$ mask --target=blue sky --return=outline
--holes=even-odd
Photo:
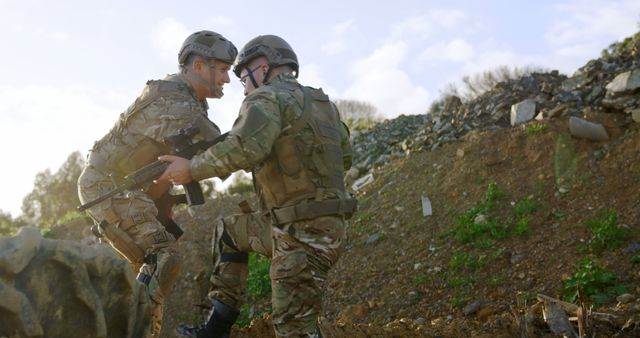
[[[0,40],[4,46],[0,58],[0,137],[7,160],[2,168],[5,188],[0,197],[0,209],[18,215],[23,197],[31,190],[36,173],[49,168],[55,172],[71,152],[79,150],[84,154],[112,125],[119,114],[136,98],[147,79],[160,78],[177,70],[177,50],[186,36],[194,31],[205,29],[217,31],[240,46],[258,34],[276,34],[286,39],[297,52],[301,63],[300,80],[305,84],[323,88],[335,99],[356,99],[373,103],[384,117],[423,113],[446,85],[459,79],[500,65],[544,67],[570,74],[610,44],[639,30],[640,0],[600,1],[402,1],[374,3],[370,1],[273,1],[261,3],[257,1],[62,1],[0,0]],[[210,100],[210,117],[225,130],[230,129],[243,96],[241,86],[234,77],[222,100]]]

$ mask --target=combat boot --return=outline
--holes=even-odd
[[[229,338],[230,334],[231,328],[237,319],[239,314],[238,310],[217,300],[214,299],[212,303],[212,309],[209,315],[207,322],[203,325],[197,327],[181,324],[176,329],[176,333],[181,337],[212,338]]]

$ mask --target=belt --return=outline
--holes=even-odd
[[[332,215],[344,217],[345,219],[349,219],[357,209],[357,200],[352,198],[345,199],[335,199],[320,201],[306,201],[292,206],[277,208],[273,208],[270,213],[274,223],[279,225],[303,220],[312,219],[319,217]]]

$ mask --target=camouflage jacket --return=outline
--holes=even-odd
[[[241,169],[254,172],[261,166],[274,150],[274,144],[293,123],[302,115],[304,103],[304,95],[302,87],[291,74],[281,74],[269,82],[257,89],[245,98],[240,109],[240,112],[228,137],[225,141],[215,145],[203,153],[191,159],[191,173],[195,181],[210,177],[223,177],[233,172]],[[352,151],[349,141],[349,136],[347,126],[341,125],[339,130],[344,165],[345,169],[351,166]],[[282,84],[288,85],[295,90],[284,90]]]
[[[207,116],[207,103],[198,99],[189,83],[179,74],[172,74],[161,80],[149,81],[142,93],[130,107],[124,112],[120,116],[114,127],[100,140],[96,142],[89,156],[89,164],[105,175],[114,174],[125,175],[156,159],[158,155],[166,154],[169,150],[164,143],[164,137],[177,134],[181,129],[191,126],[196,126],[200,129],[200,133],[194,136],[194,141],[210,140],[220,135],[219,129]]]

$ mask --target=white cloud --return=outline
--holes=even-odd
[[[640,1],[634,0],[610,1],[592,1],[574,0],[563,4],[559,4],[554,7],[558,18],[545,33],[545,39],[554,50],[553,54],[560,59],[559,62],[569,68],[574,69],[581,66],[589,59],[599,57],[600,51],[613,42],[634,34],[637,30],[637,26],[640,10]]]
[[[403,40],[381,46],[366,58],[356,61],[352,68],[351,75],[352,84],[345,90],[343,99],[354,99],[369,102],[376,106],[381,114],[387,117],[392,117],[402,114],[412,114],[423,113],[427,108],[429,94],[426,89],[413,83],[409,77],[400,67],[405,57],[407,50],[407,45]]]
[[[176,55],[185,39],[191,33],[184,24],[171,17],[163,18],[152,30],[151,37],[153,47],[157,49],[164,59],[173,61],[176,57]]]
[[[323,73],[319,65],[311,63],[309,64],[305,64],[300,74],[299,80],[302,84],[313,87],[318,88],[322,88],[324,92],[328,94],[332,98],[336,97],[338,92],[337,92],[336,88],[331,85],[323,78],[321,74]]]
[[[332,32],[331,36],[328,41],[321,45],[321,50],[330,55],[336,55],[341,53],[347,50],[346,35],[350,29],[354,26],[354,19],[350,19],[337,24],[332,28]]]
[[[21,200],[32,188],[36,173],[51,167],[53,172],[64,162],[69,154],[78,150],[86,154],[95,140],[104,135],[117,119],[118,115],[131,102],[121,101],[117,98],[127,97],[123,94],[111,93],[107,99],[100,91],[91,91],[78,87],[59,87],[35,85],[23,86],[0,86],[0,125],[0,143],[6,145],[3,149],[4,156],[12,160],[13,165],[4,166],[2,170],[4,178],[10,178],[2,183],[8,189],[7,193],[0,195],[0,209],[11,212],[16,217],[20,212]]]
[[[463,62],[472,59],[474,55],[474,49],[472,45],[465,40],[460,38],[456,38],[446,43],[442,42],[427,48],[420,54],[419,59],[425,61],[446,61]]]
[[[467,14],[463,11],[455,9],[434,9],[429,11],[425,14],[411,17],[392,26],[390,37],[392,39],[398,39],[405,40],[410,36],[425,39],[433,36],[436,32],[440,32],[444,29],[449,30],[458,28],[463,21],[467,19]]]

